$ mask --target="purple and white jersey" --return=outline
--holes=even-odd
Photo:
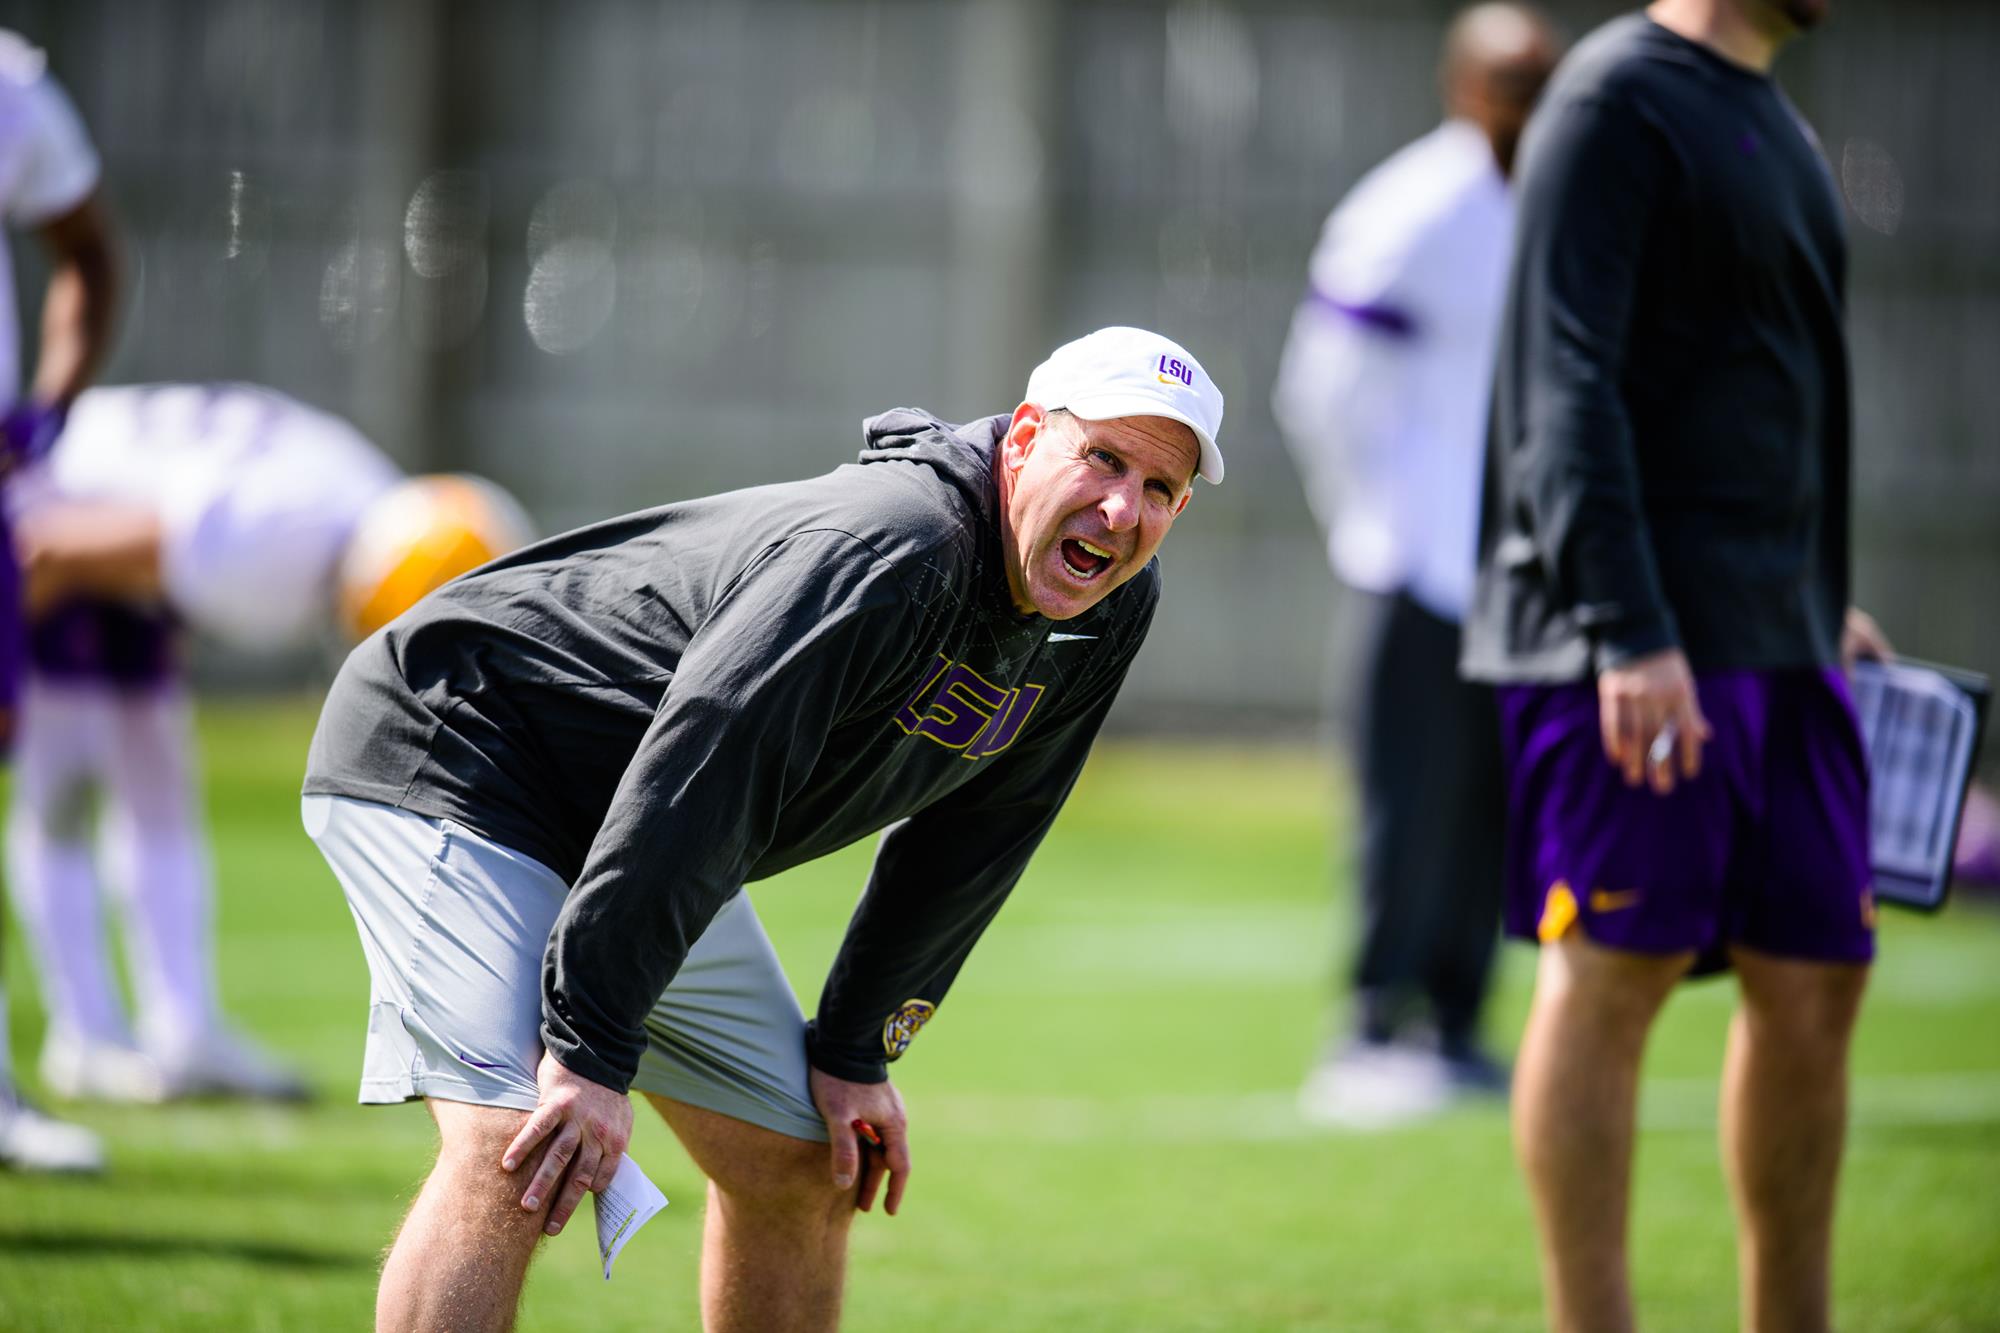
[[[332,613],[336,564],[365,506],[402,479],[398,468],[350,424],[270,390],[247,384],[126,386],[92,389],[77,397],[64,434],[47,460],[23,473],[10,487],[10,507],[18,514],[41,504],[65,500],[124,501],[154,505],[162,524],[162,573],[170,609],[183,623],[245,649],[275,649],[310,641]]]
[[[1405,590],[1434,614],[1458,622],[1469,604],[1477,556],[1478,507],[1489,396],[1512,232],[1512,200],[1485,135],[1468,122],[1452,120],[1404,148],[1365,175],[1328,218],[1311,259],[1308,291],[1295,314],[1273,392],[1274,415],[1301,472],[1336,575],[1352,586],[1383,595]]]

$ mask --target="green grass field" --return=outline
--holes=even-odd
[[[1469,1109],[1417,1128],[1358,1138],[1308,1131],[1291,1112],[1294,1087],[1329,1027],[1325,1003],[1348,904],[1329,901],[1328,780],[1311,752],[1106,745],[1034,868],[897,1074],[911,1110],[917,1169],[903,1216],[861,1218],[855,1233],[847,1326],[875,1330],[1526,1330],[1540,1327],[1530,1216],[1499,1109]],[[99,1181],[0,1177],[0,1329],[357,1329],[369,1322],[377,1256],[427,1165],[431,1134],[422,1109],[355,1107],[366,971],[336,886],[297,827],[295,790],[312,714],[304,706],[211,707],[203,724],[221,889],[223,990],[239,1020],[307,1065],[323,1096],[310,1110],[191,1105],[159,1109],[67,1108],[110,1139],[113,1169]],[[1856,1098],[1840,1216],[1836,1304],[1846,1330],[2000,1330],[2000,913],[1963,900],[1937,921],[1885,913],[1882,955],[1856,1054]],[[1711,1331],[1735,1326],[1732,1239],[1713,1144],[1716,1075],[1731,992],[1712,982],[1676,997],[1649,1053],[1637,1187],[1637,1290],[1650,1329]],[[524,1329],[693,1329],[701,1184],[665,1131],[643,1108],[633,1152],[673,1200],[602,1281],[587,1224],[548,1244],[522,1309]],[[755,888],[756,901],[809,1007],[866,865],[863,847]],[[14,1047],[30,1084],[41,1021],[16,934],[6,952]],[[1519,1030],[1531,958],[1510,947],[1491,1026],[1503,1046]]]

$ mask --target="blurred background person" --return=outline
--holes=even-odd
[[[200,804],[181,638],[192,627],[239,651],[263,653],[370,632],[436,585],[528,539],[531,530],[518,505],[492,484],[464,476],[404,479],[398,467],[348,423],[265,388],[235,384],[104,387],[79,396],[55,451],[17,479],[12,496],[31,641],[7,831],[8,872],[38,955],[49,1024],[40,1059],[43,1082],[62,1097],[148,1102],[195,1094],[301,1098],[307,1090],[300,1077],[223,1019],[215,976],[211,874]],[[106,955],[99,884],[108,882],[120,899],[137,1023],[128,1023]]]
[[[117,295],[117,263],[110,229],[99,196],[100,163],[73,105],[46,69],[45,54],[11,31],[0,30],[0,211],[14,227],[34,232],[50,259],[35,373],[26,394],[21,391],[21,342],[11,258],[0,243],[0,428],[0,476],[44,453],[59,432],[70,403],[89,381],[107,352]],[[0,1164],[22,1170],[96,1170],[102,1165],[102,1148],[94,1133],[52,1118],[20,1097],[12,1078],[4,994],[0,994]],[[19,574],[0,507],[0,750],[12,741],[24,645]]]
[[[1364,176],[1326,221],[1280,365],[1272,406],[1325,534],[1333,571],[1347,587],[1327,673],[1329,716],[1341,715],[1359,783],[1360,934],[1350,966],[1352,1031],[1336,1041],[1302,1088],[1301,1107],[1315,1121],[1359,1127],[1391,1123],[1441,1109],[1456,1091],[1504,1092],[1506,1071],[1480,1047],[1479,1023],[1498,937],[1504,798],[1491,688],[1458,679],[1460,624],[1470,599],[1475,566],[1480,476],[1513,213],[1507,181],[1520,131],[1561,49],[1555,30],[1536,9],[1495,2],[1463,10],[1447,31],[1440,70],[1447,120]]]

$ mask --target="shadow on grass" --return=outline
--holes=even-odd
[[[1938,1154],[1963,1154],[1984,1157],[2000,1156],[2000,1108],[1989,1120],[1960,1123],[1855,1125],[1849,1129],[1849,1153],[1858,1153],[1890,1148],[1900,1149],[1919,1148]]]
[[[248,1167],[220,1180],[189,1169],[184,1160],[166,1164],[128,1157],[113,1164],[117,1176],[101,1183],[100,1192],[103,1197],[120,1196],[139,1202],[159,1199],[163,1194],[188,1204],[240,1203],[279,1187],[322,1207],[356,1204],[388,1210],[381,1225],[393,1226],[427,1176],[430,1158],[413,1156],[407,1164],[373,1168],[361,1177],[344,1179],[307,1169],[318,1164],[289,1162],[253,1178]]]
[[[120,1235],[78,1231],[46,1231],[25,1234],[0,1232],[0,1251],[11,1258],[48,1257],[181,1260],[205,1258],[236,1261],[257,1266],[307,1271],[372,1270],[378,1262],[375,1253],[343,1253],[311,1250],[276,1243],[219,1238]]]

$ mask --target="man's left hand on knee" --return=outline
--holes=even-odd
[[[843,1190],[855,1189],[859,1178],[856,1208],[869,1212],[885,1175],[888,1183],[884,1206],[887,1214],[897,1214],[911,1169],[907,1116],[899,1095],[891,1082],[871,1083],[850,1082],[814,1069],[810,1076],[813,1098],[826,1122],[831,1148],[831,1164],[834,1187]]]

